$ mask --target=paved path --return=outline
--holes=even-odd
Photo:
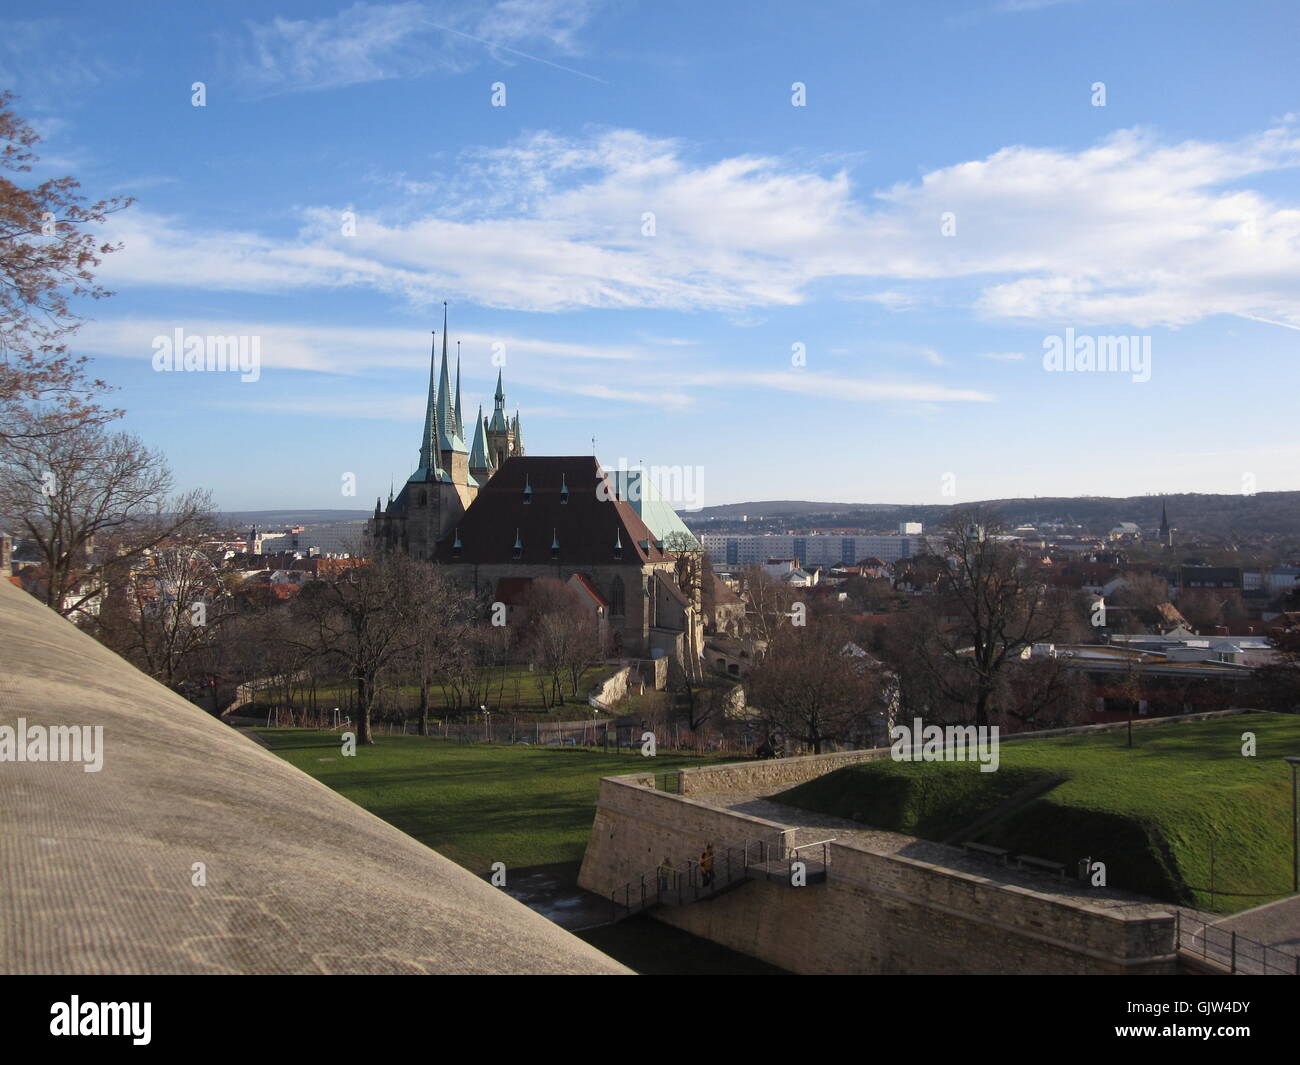
[[[1184,910],[1183,935],[1185,946],[1228,967],[1233,963],[1232,932],[1239,936],[1235,960],[1237,969],[1248,973],[1300,975],[1300,896],[1292,896],[1226,917]]]
[[[782,804],[764,794],[750,792],[692,794],[690,798],[776,822],[794,829],[794,845],[816,842],[833,837],[876,854],[894,854],[980,877],[999,884],[1016,886],[1108,909],[1126,910],[1135,909],[1174,911],[1172,906],[1165,906],[1146,897],[1112,888],[1092,888],[1075,879],[1005,866],[996,860],[969,855],[960,848],[863,825],[859,822]]]

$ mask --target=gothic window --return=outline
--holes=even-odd
[[[621,616],[625,614],[625,591],[622,577],[615,577],[611,586],[611,614],[615,616]]]
[[[421,491],[419,495],[418,505],[421,507],[425,507],[427,504],[427,492]]]

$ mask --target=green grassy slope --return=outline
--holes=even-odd
[[[521,746],[461,746],[455,742],[415,736],[377,735],[374,746],[358,748],[356,757],[340,757],[337,733],[296,730],[258,729],[257,734],[280,756],[386,821],[467,868],[485,875],[494,861],[504,861],[509,869],[581,861],[592,823],[600,777],[648,770],[659,773],[711,760],[665,753],[651,759],[632,753],[611,754],[579,748],[536,748]]]
[[[983,774],[974,763],[868,763],[843,769],[785,792],[781,801],[932,839],[942,839],[991,809],[1036,774],[1057,774],[1063,782],[980,836],[980,841],[1074,865],[1082,856],[1106,862],[1108,884],[1220,912],[1235,912],[1291,892],[1291,782],[1282,756],[1300,754],[1300,716],[1250,715],[1199,722],[1134,729],[1134,749],[1127,749],[1125,731],[1002,744],[1000,770]],[[1257,735],[1256,757],[1242,756],[1242,733]],[[1211,846],[1214,852],[1213,900],[1211,894]]]

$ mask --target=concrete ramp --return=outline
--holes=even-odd
[[[628,970],[470,873],[338,795],[147,677],[8,582],[0,582],[0,727],[28,729],[27,753],[42,754],[32,737],[59,725],[102,728],[102,769],[87,773],[84,761],[0,761],[0,973],[624,973]],[[205,870],[206,886],[194,886],[196,863]]]

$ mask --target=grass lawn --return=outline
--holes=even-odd
[[[1134,747],[1129,750],[1125,731],[1001,744],[999,771],[981,774],[976,763],[907,763],[887,761],[851,766],[791,789],[780,798],[792,804],[931,839],[941,839],[957,831],[1036,778],[1058,777],[1060,783],[978,835],[981,842],[1066,863],[1070,872],[1082,856],[1106,863],[1108,885],[1227,914],[1290,894],[1292,850],[1291,776],[1282,756],[1300,755],[1300,716],[1261,714],[1133,729]],[[1242,734],[1256,734],[1256,756],[1244,757]],[[1214,897],[1210,894],[1212,845]]]
[[[356,757],[339,757],[339,734],[323,731],[256,729],[256,733],[281,757],[411,836],[478,874],[487,874],[493,861],[503,861],[510,871],[540,865],[581,862],[593,819],[600,777],[648,770],[664,772],[709,761],[734,761],[734,756],[697,757],[666,753],[649,760],[632,751],[616,754],[581,748],[471,745],[417,736],[377,735],[374,746],[358,748]]]

